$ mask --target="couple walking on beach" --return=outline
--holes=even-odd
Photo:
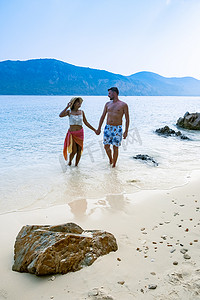
[[[70,166],[75,155],[76,155],[75,166],[78,166],[81,156],[83,150],[83,146],[84,134],[82,125],[84,124],[98,135],[101,133],[101,128],[105,118],[107,114],[106,127],[105,125],[103,141],[104,148],[109,159],[110,165],[115,168],[118,156],[118,148],[121,144],[122,139],[122,135],[125,140],[128,134],[129,122],[129,116],[128,105],[124,102],[118,99],[119,91],[117,87],[112,87],[108,89],[108,96],[110,99],[110,101],[106,103],[101,117],[99,123],[97,131],[87,120],[84,111],[80,109],[83,99],[80,97],[73,97],[66,107],[59,115],[61,117],[69,116],[69,123],[70,127],[68,131],[65,139],[63,153],[65,160],[67,160],[67,151],[69,154],[69,161],[68,165]],[[125,119],[126,121],[124,134],[122,131],[122,119],[125,114]],[[113,153],[110,147],[112,145],[113,147]]]

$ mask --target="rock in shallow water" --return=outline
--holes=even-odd
[[[29,225],[22,227],[16,239],[15,245],[13,271],[23,272],[27,272],[38,275],[56,274],[57,273],[65,274],[72,271],[76,271],[86,266],[90,265],[100,256],[107,254],[112,251],[117,251],[118,248],[115,237],[110,233],[98,230],[84,230],[79,226],[73,223],[68,223],[63,225],[53,226],[48,225],[44,226],[34,225]]]
[[[184,118],[180,117],[177,121],[177,122],[176,126],[177,125],[180,127],[192,130],[200,130],[200,113],[192,113],[186,112],[184,116],[182,117]]]
[[[167,137],[170,136],[179,137],[180,139],[189,140],[189,138],[181,133],[182,132],[178,131],[177,132],[167,126],[165,126],[165,127],[157,129],[156,130],[155,132],[160,135]]]
[[[144,154],[146,155],[142,154],[137,154],[139,155],[133,156],[134,159],[138,159],[143,161],[150,162],[155,166],[158,166],[158,164],[153,158],[148,155]]]

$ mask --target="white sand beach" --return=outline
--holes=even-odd
[[[133,194],[109,196],[107,205],[100,200],[95,203],[91,203],[79,200],[65,205],[23,212],[14,212],[0,215],[1,233],[1,245],[0,260],[1,268],[0,299],[22,300],[51,299],[115,299],[119,300],[140,299],[171,299],[191,300],[200,299],[200,185],[200,171],[192,171],[188,184],[168,190],[141,191]],[[40,277],[25,273],[12,272],[14,243],[17,235],[22,226],[29,224],[60,224],[74,221],[84,229],[101,229],[112,233],[116,237],[119,250],[99,258],[92,265],[77,272],[60,275]],[[188,249],[186,258],[179,250]],[[149,285],[156,285],[156,289],[149,289]]]

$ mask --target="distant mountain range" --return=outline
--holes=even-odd
[[[151,72],[141,72],[128,76],[124,76],[101,70],[75,66],[55,59],[33,59],[35,60],[21,61],[6,61],[0,62],[0,94],[3,95],[107,95],[107,89],[112,86],[117,86],[120,91],[120,95],[161,96],[200,96],[200,80],[191,77],[175,78],[167,78]]]

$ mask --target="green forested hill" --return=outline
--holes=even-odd
[[[6,61],[0,62],[0,94],[3,95],[107,95],[107,89],[112,86],[117,86],[120,91],[120,95],[174,95],[195,96],[200,95],[200,81],[191,77],[177,78],[166,78],[150,72],[142,72],[134,74],[130,76],[124,76],[101,70],[75,66],[64,62],[53,59],[33,59],[35,60],[21,61]]]

